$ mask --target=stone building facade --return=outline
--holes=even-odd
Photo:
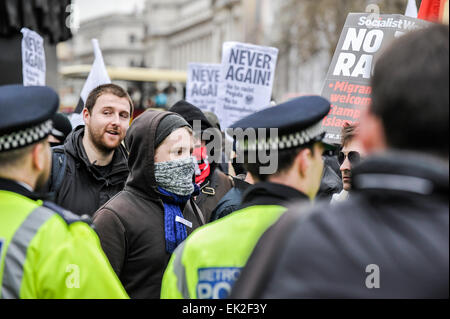
[[[276,23],[282,22],[282,0],[147,0],[143,14],[146,25],[144,40],[146,65],[156,68],[186,70],[189,62],[220,63],[221,59],[222,43],[226,41],[237,41],[269,46],[277,42],[278,35],[273,30]],[[278,103],[295,95],[303,94],[320,93],[323,81],[328,67],[329,59],[327,53],[319,54],[306,63],[299,65],[294,50],[286,54],[279,54],[273,91],[274,98]]]

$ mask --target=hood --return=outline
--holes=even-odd
[[[156,131],[161,120],[165,117],[173,113],[169,112],[149,110],[143,113],[133,121],[127,132],[125,139],[125,144],[129,152],[128,165],[130,173],[126,182],[125,189],[136,191],[145,197],[160,198],[160,194],[157,190],[157,186],[154,171],[155,141]]]
[[[90,162],[88,158],[82,142],[85,131],[85,126],[77,126],[68,136],[64,144],[65,151],[73,157],[76,161],[81,163],[88,169],[96,179],[101,180],[105,178],[98,172],[94,165]],[[127,161],[127,154],[125,149],[123,145],[119,145],[119,147],[115,150],[112,161],[113,165],[110,172],[106,178],[111,178],[110,182],[113,184],[123,181],[123,174],[128,174]]]
[[[73,157],[84,163],[88,167],[92,166],[91,165],[88,158],[84,148],[82,144],[82,140],[84,135],[85,130],[85,126],[78,126],[68,135],[64,144],[64,147],[67,153],[68,153]]]

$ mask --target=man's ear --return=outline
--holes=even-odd
[[[309,169],[309,165],[310,161],[311,151],[309,148],[305,148],[300,151],[297,155],[294,160],[294,164],[301,177],[304,178],[306,175],[307,170]]]
[[[82,115],[83,115],[83,119],[85,124],[88,123],[89,119],[91,115],[87,108],[83,108]]]
[[[359,128],[359,134],[357,134],[356,138],[359,138],[362,145],[367,153],[369,154],[387,149],[386,148],[386,141],[385,137],[383,124],[381,119],[370,111],[370,108],[367,108],[367,110],[363,112],[360,123]]]
[[[45,147],[44,143],[41,142],[34,145],[32,149],[31,156],[32,163],[33,169],[37,170],[38,171],[42,171],[45,167],[45,161],[47,160],[45,156]]]

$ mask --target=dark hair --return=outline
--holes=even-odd
[[[248,151],[244,153],[244,166],[248,172],[250,172],[252,176],[256,178],[260,181],[267,181],[268,177],[270,176],[279,174],[291,168],[295,158],[301,151],[307,148],[314,154],[313,143],[309,143],[301,146],[301,147],[292,148],[288,149],[278,150],[278,166],[275,174],[260,174],[260,168],[269,165],[266,163],[262,164],[259,159],[258,152],[260,152],[255,150],[256,154],[249,154]],[[253,158],[249,155],[255,155],[256,163],[249,163],[249,159]]]
[[[21,160],[23,160],[27,154],[31,152],[31,151],[35,145],[40,143],[44,143],[45,139],[30,145],[28,145],[25,147],[20,148],[7,151],[0,152],[0,171],[3,166],[8,166],[12,165],[19,164]]]
[[[449,27],[442,25],[434,25],[428,28],[413,32],[398,39],[382,55],[376,64],[372,81],[372,103],[370,111],[381,119],[388,146],[393,148],[428,152],[448,156],[449,108]]]
[[[342,147],[348,144],[355,136],[356,130],[358,125],[357,123],[351,124],[347,122],[346,122],[342,128],[341,133],[341,145]]]
[[[107,84],[101,85],[96,88],[90,92],[88,96],[84,107],[91,113],[94,106],[98,98],[102,95],[108,93],[112,94],[120,98],[126,97],[128,101],[130,106],[130,117],[133,113],[133,107],[134,109],[133,103],[128,93],[124,89],[117,85],[110,83],[112,84]]]

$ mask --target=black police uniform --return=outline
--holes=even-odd
[[[333,206],[318,206],[311,210],[307,216],[299,216],[297,203],[293,203],[289,211],[282,216],[277,223],[262,236],[233,290],[231,298],[448,298],[449,284],[449,175],[448,162],[421,153],[389,152],[366,160],[352,170],[353,180],[351,199]]]

